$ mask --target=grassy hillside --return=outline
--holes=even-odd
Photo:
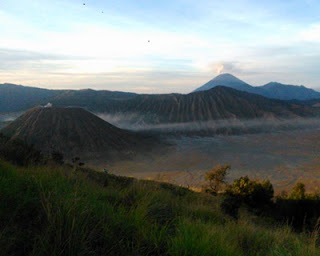
[[[215,197],[167,184],[114,176],[85,169],[76,170],[64,167],[48,168],[37,167],[31,168],[18,168],[0,160],[0,255],[193,255],[297,255],[320,255],[320,251],[317,247],[317,234],[293,233],[288,226],[278,226],[244,212],[237,221],[225,216],[220,209],[220,197]]]

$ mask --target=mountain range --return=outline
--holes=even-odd
[[[283,119],[301,117],[312,117],[319,116],[320,112],[319,104],[320,98],[306,101],[294,99],[287,101],[269,98],[259,94],[268,92],[274,96],[284,94],[283,88],[287,88],[293,96],[293,90],[298,95],[298,91],[302,91],[301,95],[308,94],[308,98],[312,94],[317,95],[317,92],[304,87],[288,86],[271,83],[261,87],[254,87],[229,74],[223,74],[215,78],[194,92],[187,94],[139,94],[124,92],[85,90],[51,90],[7,84],[0,85],[0,113],[24,111],[36,106],[45,105],[49,102],[56,107],[80,107],[95,113],[110,115],[117,119],[128,120],[128,126],[119,126],[125,128],[132,128],[131,125],[145,125],[200,122],[216,120],[224,120],[271,119]],[[110,123],[118,125],[118,123],[106,118]]]
[[[129,116],[131,114],[139,114],[140,119],[136,119],[136,121],[154,124],[199,122],[215,120],[231,119],[235,120],[246,119],[269,118],[282,118],[309,117],[317,115],[319,111],[312,107],[299,105],[279,100],[269,99],[262,96],[245,92],[222,86],[218,86],[206,91],[194,92],[186,95],[182,94],[146,95],[139,95],[133,98],[120,102],[110,104],[104,109],[104,113],[107,113],[115,115],[120,114]]]
[[[82,107],[97,111],[102,111],[107,108],[115,102],[124,101],[138,97],[144,98],[144,95],[133,93],[116,91],[100,90],[99,91],[90,89],[80,90],[52,90],[33,87],[29,87],[7,83],[5,84],[0,84],[0,113],[6,113],[24,111],[39,105],[44,105],[50,102],[57,106],[75,106]],[[272,82],[260,87],[255,87],[250,85],[230,74],[221,74],[208,82],[194,91],[195,92],[203,91],[211,89],[217,86],[226,86],[234,89],[264,96],[271,99],[292,100],[297,104],[308,105],[316,104],[320,102],[320,92],[302,86],[286,85],[280,83]],[[156,97],[163,98],[163,95],[158,95],[150,96],[146,97]],[[179,94],[170,94],[174,96]]]
[[[282,84],[277,82],[271,82],[262,86],[256,87],[252,86],[245,82],[230,74],[226,73],[218,76],[208,82],[195,90],[195,92],[200,91],[211,89],[217,86],[226,86],[238,90],[256,94],[264,96],[270,98],[284,100],[303,100],[320,99],[320,92],[314,90],[303,86],[291,85]]]

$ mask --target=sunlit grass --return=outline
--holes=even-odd
[[[293,233],[288,226],[278,226],[253,217],[246,213],[237,221],[225,216],[220,209],[220,198],[198,193],[169,184],[150,181],[143,181],[88,171],[78,171],[61,168],[17,168],[0,161],[0,255],[192,255],[320,255],[320,251],[316,246],[315,235]]]

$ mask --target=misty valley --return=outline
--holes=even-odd
[[[288,190],[299,180],[304,182],[307,186],[308,190],[315,190],[319,189],[320,175],[319,169],[320,165],[320,159],[319,155],[320,149],[319,141],[320,133],[320,129],[316,129],[288,131],[275,131],[267,133],[236,135],[217,135],[212,137],[180,136],[176,138],[171,137],[167,139],[172,145],[168,150],[168,152],[160,155],[156,153],[139,156],[133,160],[125,160],[112,163],[94,162],[99,167],[107,166],[116,174],[141,178],[163,181],[185,186],[190,186],[200,188],[204,178],[204,174],[215,166],[222,164],[230,164],[232,168],[229,177],[230,181],[238,177],[245,176],[260,179],[269,179],[273,184],[277,192],[284,190]]]
[[[164,153],[155,152],[139,155],[134,159],[121,160],[116,162],[101,161],[93,160],[93,164],[101,168],[105,165],[116,174],[141,178],[159,180],[184,186],[201,187],[206,172],[220,164],[230,164],[232,168],[229,178],[231,182],[237,177],[246,176],[259,179],[270,179],[278,192],[289,189],[299,180],[307,184],[307,190],[318,190],[320,183],[320,142],[320,118],[307,118],[273,119],[263,118],[251,120],[245,120],[229,119],[201,122],[175,123],[154,124],[142,122],[143,117],[136,113],[128,115],[123,114],[113,115],[98,113],[99,117],[121,128],[158,135],[170,145]]]
[[[170,113],[178,112],[173,117],[173,121],[147,108],[146,112],[142,109],[125,108],[127,99],[122,99],[114,105],[122,104],[122,109],[115,111],[112,107],[109,112],[83,112],[71,106],[54,107],[46,108],[35,105],[35,109],[28,112],[24,111],[0,114],[0,127],[7,136],[25,139],[46,152],[54,150],[63,153],[65,161],[71,163],[72,158],[79,157],[85,165],[100,170],[106,169],[117,175],[162,181],[200,189],[203,182],[205,173],[217,165],[228,164],[232,166],[228,179],[231,180],[246,175],[254,179],[269,179],[273,184],[277,192],[288,190],[298,181],[303,181],[307,186],[308,191],[318,191],[320,179],[320,142],[320,120],[317,107],[313,108],[302,104],[290,107],[293,104],[274,102],[280,106],[276,110],[262,108],[251,116],[252,109],[248,110],[242,119],[241,105],[237,105],[234,112],[226,112],[226,118],[221,117],[223,112],[218,112],[218,105],[208,109],[197,103],[191,102],[187,104],[196,104],[187,116],[185,111],[180,113],[178,107],[175,111],[177,101]],[[89,98],[80,98],[74,103],[76,107],[86,101],[85,109],[92,109]],[[51,130],[51,140],[47,142],[47,132]],[[160,102],[166,97],[173,97],[159,94]],[[142,102],[148,103],[148,98],[142,95]],[[26,117],[14,126],[16,119]],[[152,99],[153,106],[159,99]],[[103,124],[102,119],[113,126]],[[180,118],[184,122],[177,122]]]

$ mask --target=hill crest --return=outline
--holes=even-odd
[[[82,155],[100,153],[125,152],[145,147],[149,141],[141,135],[125,130],[123,130],[112,125],[93,114],[81,108],[70,108],[54,107],[50,108],[38,107],[28,111],[10,124],[1,130],[4,135],[13,139],[18,138],[26,141],[44,152],[50,152],[57,151],[70,156],[75,154]]]

